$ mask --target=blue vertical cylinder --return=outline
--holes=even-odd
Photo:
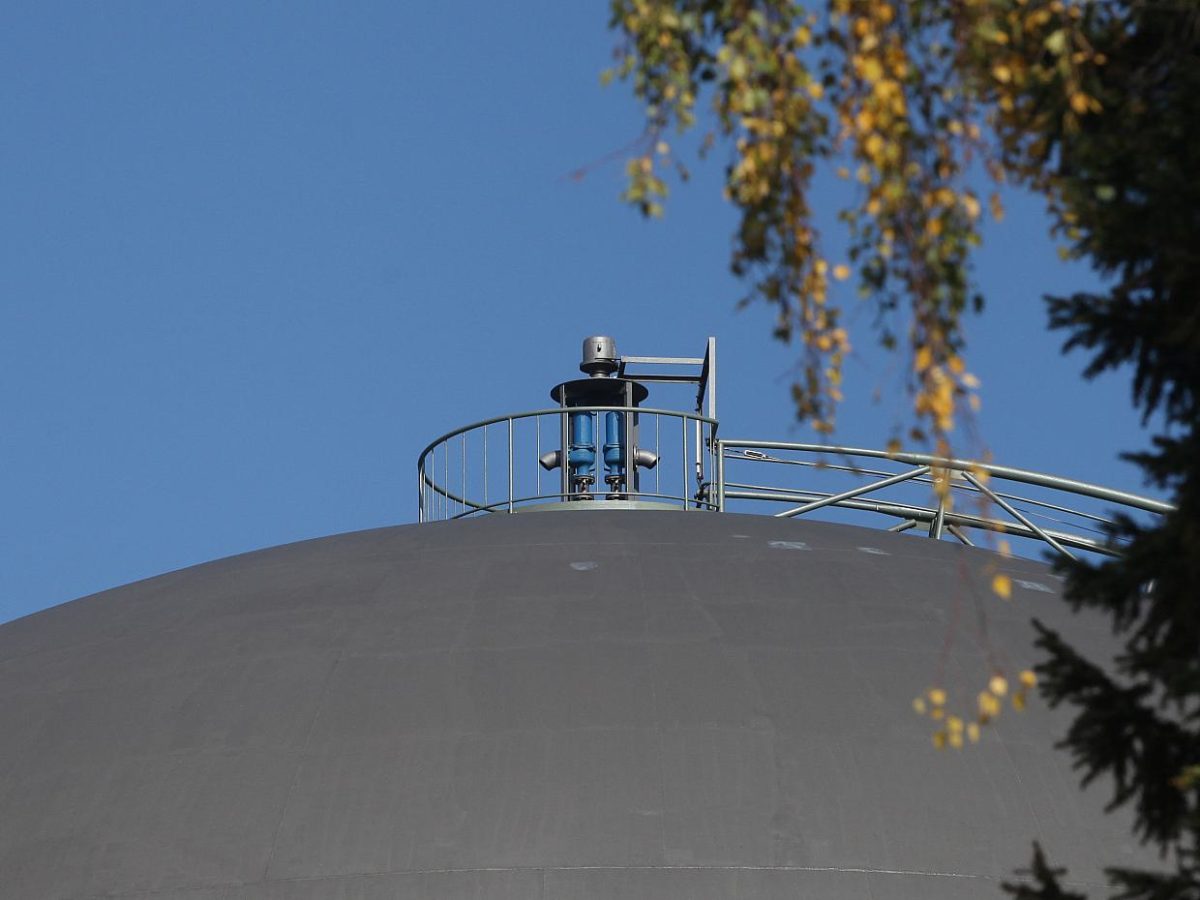
[[[570,445],[568,457],[569,466],[573,475],[594,477],[595,473],[596,453],[593,414],[584,412],[570,413]]]
[[[603,450],[604,462],[610,477],[622,477],[625,473],[625,417],[623,413],[613,412],[607,412],[605,419],[605,442]]]

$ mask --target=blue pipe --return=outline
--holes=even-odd
[[[624,414],[615,412],[607,412],[605,420],[605,426],[606,438],[603,450],[604,462],[610,476],[621,477],[625,476],[625,419]]]
[[[595,476],[596,453],[593,414],[584,412],[570,414],[570,444],[568,456],[568,462],[572,476]]]

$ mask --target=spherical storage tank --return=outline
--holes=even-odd
[[[1034,701],[1025,714],[1005,713],[965,750],[934,750],[929,720],[912,713],[911,698],[940,675],[952,697],[973,696],[995,668],[1010,672],[1032,660],[1030,615],[1059,628],[1086,653],[1105,654],[1112,640],[1101,622],[1070,616],[1047,566],[959,544],[844,524],[721,511],[737,492],[724,469],[751,447],[723,445],[702,431],[715,416],[681,416],[679,447],[651,446],[648,409],[612,403],[621,421],[605,432],[605,410],[571,404],[568,388],[537,435],[553,487],[523,493],[513,474],[502,501],[474,499],[467,432],[448,439],[452,459],[422,458],[422,519],[461,517],[314,540],[209,563],[95,595],[0,626],[0,897],[225,900],[382,900],[386,898],[654,898],[966,898],[999,896],[998,882],[1028,860],[1035,837],[1082,884],[1099,884],[1103,865],[1145,863],[1124,817],[1103,815],[1104,789],[1082,792],[1066,758],[1051,747],[1065,720]],[[700,455],[699,487],[673,509],[664,481],[670,457],[682,453],[688,473]],[[512,416],[492,426],[493,455],[503,470],[526,459]],[[970,517],[913,507],[905,521],[964,530]],[[585,449],[580,415],[595,415],[590,483]],[[988,587],[997,573],[1011,578],[1013,601],[1001,603]],[[816,502],[797,489],[786,499],[789,509]],[[463,470],[457,489],[434,472]]]

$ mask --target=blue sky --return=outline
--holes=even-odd
[[[771,312],[762,306],[734,310],[740,287],[726,271],[732,216],[719,197],[720,160],[701,165],[694,183],[674,193],[664,222],[646,223],[620,204],[621,165],[596,168],[580,183],[564,176],[638,136],[640,115],[626,88],[598,86],[611,49],[604,3],[152,3],[28,3],[8,10],[0,34],[0,188],[0,392],[0,621],[129,581],[230,554],[314,536],[415,520],[414,458],[431,438],[460,424],[500,413],[542,407],[551,384],[573,376],[583,335],[612,333],[623,353],[694,355],[710,333],[720,341],[722,432],[744,437],[811,440],[811,431],[793,425],[788,394],[789,350],[770,339]],[[1115,454],[1145,444],[1123,377],[1084,384],[1081,357],[1060,357],[1060,336],[1046,334],[1040,296],[1094,284],[1088,271],[1059,263],[1036,201],[1012,195],[1007,222],[991,229],[977,271],[990,308],[970,325],[970,364],[985,383],[980,429],[998,461],[1139,491],[1138,473]],[[905,364],[873,349],[860,312],[838,442],[879,447],[903,414],[902,404],[870,400]]]

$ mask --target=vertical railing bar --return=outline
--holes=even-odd
[[[708,455],[708,470],[710,487],[709,490],[709,510],[716,509],[716,499],[717,493],[715,456],[713,456],[713,447],[714,439],[712,433],[712,426],[708,424],[708,437],[707,441]]]
[[[655,414],[655,453],[659,460],[655,468],[655,494],[661,494],[661,484],[660,484],[662,464],[660,448],[660,434],[661,414]]]
[[[623,412],[618,414],[623,425],[623,432],[624,440],[620,450],[622,456],[624,469],[624,499],[636,499],[633,490],[635,479],[632,445],[634,435],[633,418],[632,413]],[[597,443],[602,448],[602,443],[599,439],[599,429],[595,428],[594,432],[597,436]],[[603,420],[605,414],[597,414],[597,425]],[[622,403],[626,406],[631,405],[631,401],[628,397]]]
[[[716,448],[715,464],[717,472],[717,508],[719,512],[724,512],[725,508],[725,467],[724,448],[722,442],[719,438],[714,437],[713,442]]]
[[[713,464],[713,425],[708,426],[708,442],[706,445],[708,457],[708,463],[705,470],[708,474],[708,510],[716,509],[716,473]],[[700,433],[703,433],[703,425]]]
[[[423,475],[424,457],[419,461],[418,468],[418,524],[424,523],[424,480]]]
[[[535,496],[540,497],[541,493],[540,481],[541,477],[541,466],[540,464],[541,452],[540,428],[541,416],[534,416],[533,421],[535,428],[535,456],[534,460],[535,474]]]
[[[444,479],[443,483],[444,503],[444,519],[450,519],[453,515],[453,510],[449,494],[449,447],[450,441],[446,440],[443,445]]]
[[[565,405],[559,414],[560,418],[560,452],[561,456],[560,473],[560,502],[566,502],[571,499],[569,495],[570,487],[568,462],[569,458],[568,415]]]
[[[488,426],[484,425],[482,430],[483,434],[483,504],[486,508],[488,504],[488,465],[487,436]]]
[[[512,514],[513,508],[513,472],[514,468],[513,459],[513,432],[514,424],[513,420],[510,416],[507,420],[508,454],[508,512]]]
[[[466,459],[466,431],[461,435],[460,455],[461,453],[461,481],[460,502],[461,512],[465,513],[467,508]]]
[[[715,441],[715,436],[713,433],[713,426],[710,424],[706,426],[708,430],[707,446],[708,450],[708,468],[707,473],[710,485],[709,493],[710,511],[716,509],[716,497],[717,493],[716,474],[716,464],[713,452]]]
[[[688,473],[687,418],[681,418],[681,434],[682,438],[681,457],[681,467],[683,475],[683,481],[682,498],[685,511],[689,510],[690,506],[688,502]]]
[[[930,524],[928,532],[928,537],[939,541],[942,537],[945,522],[946,502],[945,497],[939,496],[938,503],[935,514]]]

